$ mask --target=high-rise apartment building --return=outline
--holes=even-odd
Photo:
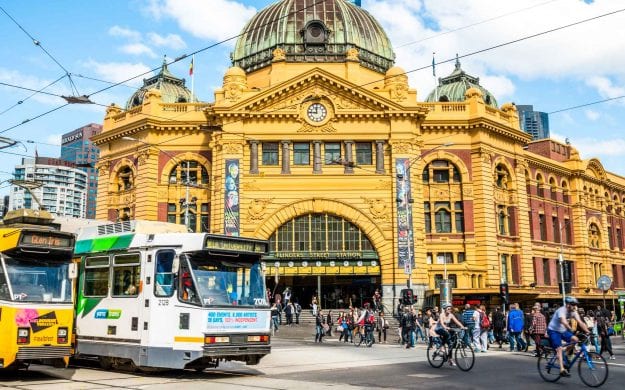
[[[549,119],[548,114],[544,112],[534,111],[533,105],[517,105],[516,107],[518,112],[520,128],[529,134],[531,134],[534,140],[549,138],[550,134],[549,129]]]
[[[15,167],[15,179],[9,195],[9,210],[24,208],[37,210],[42,208],[59,216],[69,216],[79,218],[85,218],[85,214],[87,198],[87,174],[80,169],[76,168],[75,164],[57,158],[41,157],[34,158],[23,158],[21,164]],[[25,187],[31,188],[29,192]],[[24,186],[18,185],[20,183],[25,184]]]
[[[95,214],[97,191],[97,174],[94,166],[99,156],[99,150],[90,140],[91,137],[98,134],[102,131],[102,125],[92,123],[62,135],[61,152],[61,159],[67,161],[74,163],[80,169],[87,174],[87,200],[85,217],[91,219],[95,218]]]

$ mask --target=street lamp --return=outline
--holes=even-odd
[[[185,227],[189,230],[189,200],[190,194],[189,190],[190,184],[190,161],[186,160],[186,180],[182,183],[186,186],[185,192],[185,196],[184,205],[185,209],[184,220]],[[179,164],[182,162],[169,153],[154,144],[149,143],[133,137],[125,136],[121,138],[122,140],[138,142],[157,149]]]
[[[402,201],[406,208],[407,239],[408,243],[407,248],[407,263],[405,263],[405,273],[408,274],[408,288],[412,290],[412,262],[413,254],[412,252],[414,243],[411,239],[411,232],[412,228],[411,223],[412,222],[411,215],[411,209],[410,205],[415,201],[410,196],[409,191],[406,190],[410,182],[409,174],[408,170],[417,162],[427,155],[440,148],[453,145],[453,142],[448,142],[437,146],[418,156],[413,160],[412,160],[403,174],[399,173],[397,175],[398,179],[402,180],[404,187],[404,192]],[[447,276],[445,267],[445,280]]]

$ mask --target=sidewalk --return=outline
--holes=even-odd
[[[314,342],[316,329],[314,325],[304,324],[288,326],[284,325],[280,326],[278,331],[272,336],[276,340],[300,340],[303,342]],[[625,358],[625,342],[621,335],[611,337],[613,353],[619,358]],[[387,330],[387,344],[393,345],[397,344],[398,338],[397,329],[392,329]],[[324,336],[324,341],[333,340],[338,340],[339,335],[337,332],[333,332],[333,337]],[[491,350],[498,350],[498,348],[493,348],[491,344]],[[375,333],[376,341],[377,343],[377,330]],[[416,345],[424,345],[421,341]]]

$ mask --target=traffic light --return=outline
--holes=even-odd
[[[508,285],[507,283],[503,283],[501,284],[500,285],[500,297],[503,303],[508,304],[509,302],[509,296]]]
[[[568,260],[563,260],[562,265],[562,272],[561,279],[559,283],[559,291],[562,295],[562,286],[564,285],[565,294],[570,294],[572,285],[572,262]]]
[[[403,305],[411,305],[415,304],[414,293],[412,289],[402,289],[401,292],[401,301]]]

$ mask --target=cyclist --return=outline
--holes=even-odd
[[[448,360],[450,365],[454,366],[455,364],[452,359],[452,349],[451,336],[449,332],[451,322],[453,321],[460,329],[466,330],[467,328],[457,319],[452,310],[452,305],[449,303],[444,303],[442,306],[442,312],[439,316],[437,323],[436,321],[435,331],[441,338],[443,344],[447,344],[448,352]]]
[[[558,361],[560,365],[560,376],[570,376],[568,369],[563,363],[562,348],[562,339],[566,342],[577,342],[579,339],[573,334],[573,330],[569,322],[569,318],[575,319],[579,327],[588,335],[589,331],[585,323],[581,320],[577,311],[578,300],[572,296],[565,297],[565,305],[558,308],[552,317],[547,330],[551,346],[557,353]]]

